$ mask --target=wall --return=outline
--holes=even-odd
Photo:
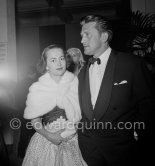
[[[79,23],[75,23],[73,24],[66,24],[66,33],[65,31],[66,35],[66,49],[67,49],[71,47],[77,47],[81,49],[82,51],[83,49],[81,42],[81,38],[80,34],[81,28]]]
[[[3,78],[1,79],[7,79],[11,80],[16,81],[16,43],[15,24],[15,13],[14,0],[0,0],[0,68],[1,74],[0,72],[1,78],[3,74]],[[5,73],[2,73],[3,72]]]
[[[38,60],[39,55],[40,57],[39,39],[39,31],[38,27],[31,27],[21,26],[23,27],[18,27],[17,34],[17,48],[18,68],[18,80],[20,80],[24,78],[30,66],[33,66]]]
[[[131,7],[133,11],[135,11],[139,10],[145,13],[151,13],[149,12],[153,13],[151,12],[155,13],[155,1],[153,0],[131,0]]]
[[[14,107],[14,97],[13,92],[15,85],[17,75],[16,66],[17,68],[16,59],[16,43],[15,22],[15,1],[13,0],[0,0],[0,114],[1,112],[0,118],[1,116],[0,123],[2,119],[2,125],[4,138],[6,144],[12,144],[13,140],[13,131],[10,127],[9,123],[15,110],[13,109]]]

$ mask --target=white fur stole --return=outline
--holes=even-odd
[[[40,77],[38,81],[32,84],[32,85],[29,89],[29,93],[27,97],[26,106],[24,113],[24,118],[27,119],[31,119],[39,117],[47,113],[52,110],[55,106],[57,106],[65,110],[66,114],[68,120],[75,123],[79,121],[81,118],[81,112],[79,104],[78,95],[78,79],[71,73],[67,71],[65,73],[58,84],[50,77],[49,73],[47,73]]]

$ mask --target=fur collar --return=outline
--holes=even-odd
[[[66,111],[66,115],[69,121],[73,121],[76,122],[80,120],[81,118],[81,112],[79,104],[78,95],[78,79],[71,73],[67,71],[66,71],[59,83],[57,83],[50,77],[49,73],[47,73],[40,77],[38,81],[32,84],[32,85],[29,89],[29,93],[27,97],[26,106],[24,113],[24,118],[27,119],[31,119],[39,117],[47,113],[52,110],[55,106],[57,106],[65,110]]]

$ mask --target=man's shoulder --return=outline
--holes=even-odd
[[[87,76],[87,66],[84,66],[80,71],[78,75],[78,77],[79,85],[83,85],[83,83]]]
[[[87,64],[85,64],[81,69],[78,75],[78,77],[80,77],[86,73],[87,68]]]
[[[131,53],[124,52],[113,50],[112,49],[113,54],[115,54],[116,55],[118,60],[122,63],[137,63],[141,61],[142,59],[142,58],[138,56]]]

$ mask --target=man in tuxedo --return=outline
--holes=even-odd
[[[85,65],[79,74],[79,98],[82,114],[82,119],[78,127],[78,138],[79,144],[83,157],[89,166],[131,166],[146,162],[146,165],[150,161],[151,157],[148,150],[151,146],[151,139],[150,135],[152,126],[151,118],[154,107],[154,89],[149,71],[148,71],[145,63],[142,58],[133,55],[115,51],[109,45],[110,41],[112,40],[113,32],[108,20],[102,16],[96,15],[90,15],[82,18],[81,21],[82,30],[81,31],[82,42],[84,49],[84,53],[89,56],[93,56],[89,60],[87,65]],[[138,134],[138,140],[136,139]]]

